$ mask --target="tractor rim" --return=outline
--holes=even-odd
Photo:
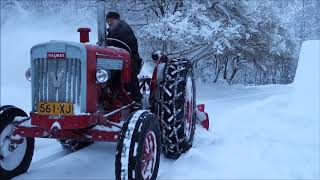
[[[12,134],[14,126],[12,125],[8,125],[2,132],[0,136],[1,145],[0,148],[2,159],[1,157],[0,163],[1,167],[6,170],[9,171],[11,171],[18,167],[21,163],[22,162],[25,155],[27,148],[27,144],[25,136],[22,143],[17,145],[16,149],[15,149],[12,151],[9,150],[10,141],[10,137]]]
[[[190,141],[190,139],[192,131],[193,112],[194,111],[193,96],[194,94],[193,89],[193,85],[191,77],[189,77],[187,78],[186,87],[186,92],[184,108],[184,118],[185,120],[184,133],[188,141]]]
[[[144,180],[150,180],[153,174],[156,162],[157,151],[157,147],[156,136],[154,132],[153,131],[149,131],[147,134],[143,143],[142,149],[141,168],[142,175]]]

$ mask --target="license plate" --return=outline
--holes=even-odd
[[[73,113],[73,104],[71,103],[53,103],[42,102],[38,103],[38,113],[40,114],[57,115],[72,115]]]

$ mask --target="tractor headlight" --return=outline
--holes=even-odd
[[[28,81],[31,81],[31,76],[32,76],[31,72],[31,68],[28,68],[25,73],[25,76]]]
[[[110,72],[107,70],[100,68],[101,69],[97,69],[96,74],[96,79],[98,83],[106,83],[110,78]]]

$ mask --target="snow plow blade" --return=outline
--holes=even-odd
[[[197,109],[196,114],[198,121],[206,130],[209,130],[209,118],[208,113],[204,112],[205,108],[205,105],[203,104],[199,104],[198,106],[197,104]]]

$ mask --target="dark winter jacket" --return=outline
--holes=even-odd
[[[141,60],[138,51],[138,45],[137,40],[133,31],[131,28],[125,21],[121,20],[120,21],[117,27],[113,29],[107,29],[108,33],[107,38],[110,38],[117,39],[127,44],[131,50],[133,62],[139,64],[141,63]],[[108,46],[113,46],[125,49],[127,50],[127,48],[121,43],[114,41],[112,41],[108,40],[107,42]]]

